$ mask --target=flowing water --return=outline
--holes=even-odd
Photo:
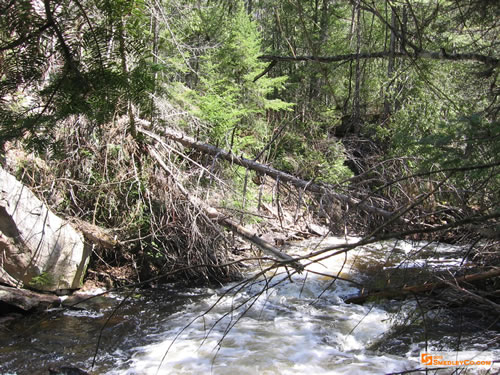
[[[307,269],[317,273],[307,272],[290,276],[284,270],[242,283],[233,283],[217,289],[168,286],[126,294],[119,294],[97,297],[83,304],[81,310],[53,310],[42,320],[30,316],[0,328],[0,374],[47,374],[47,368],[68,365],[90,370],[98,341],[99,349],[92,372],[98,374],[383,374],[400,372],[421,367],[418,358],[421,349],[444,350],[454,347],[459,338],[462,349],[487,350],[500,354],[498,339],[499,326],[493,317],[483,317],[484,321],[473,320],[460,325],[461,334],[457,333],[457,317],[440,315],[435,311],[430,313],[441,317],[432,329],[423,330],[418,324],[396,335],[389,335],[392,327],[416,308],[416,303],[392,301],[358,305],[345,303],[344,298],[360,293],[356,284],[340,280],[334,281],[325,275],[337,275],[360,282],[366,280],[364,275],[377,271],[388,278],[384,271],[406,269],[401,275],[411,275],[415,279],[423,276],[416,266],[423,265],[450,269],[461,262],[462,249],[452,246],[392,242],[372,245],[309,265]],[[294,254],[305,254],[317,246],[317,242],[305,241],[288,250]],[[329,246],[344,241],[338,238],[329,238],[318,246]],[[394,279],[402,277],[392,273]]]

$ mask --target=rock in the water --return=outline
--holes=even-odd
[[[89,375],[89,373],[85,371],[75,367],[62,367],[58,369],[50,368],[49,369],[49,374],[54,375]]]
[[[25,186],[0,166],[0,282],[13,286],[20,287],[24,286],[43,291],[55,291],[63,289],[77,289],[81,287],[85,271],[88,264],[90,252],[85,245],[82,234],[78,232],[67,222],[57,216]]]

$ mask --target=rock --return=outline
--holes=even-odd
[[[312,223],[308,223],[307,226],[309,230],[312,234],[315,234],[321,236],[325,236],[329,234],[330,232],[328,228],[323,226],[317,225]]]
[[[71,367],[65,366],[57,369],[51,368],[48,369],[50,375],[89,375],[89,373],[76,367]]]
[[[83,279],[89,260],[90,250],[85,244],[82,234],[75,230],[72,225],[57,216],[25,186],[0,166],[0,282],[17,287],[28,287],[36,290],[52,292],[65,289],[77,289],[81,287]]]
[[[23,318],[23,315],[18,313],[9,312],[1,315],[0,316],[0,330],[5,329],[3,326],[6,326],[14,322]]]

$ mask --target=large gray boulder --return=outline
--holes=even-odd
[[[44,291],[56,291],[77,289],[81,287],[84,275],[89,261],[90,251],[85,245],[83,236],[68,223],[57,216],[25,186],[0,166],[0,282],[11,286],[24,287]]]

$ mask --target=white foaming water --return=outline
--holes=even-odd
[[[389,314],[376,307],[345,304],[342,297],[356,293],[358,289],[350,283],[338,280],[332,284],[331,279],[306,272],[301,275],[294,275],[291,283],[286,272],[251,283],[241,288],[233,284],[217,290],[214,294],[185,307],[183,312],[172,315],[165,325],[162,333],[150,338],[154,344],[136,348],[132,357],[119,364],[110,374],[301,374],[377,374],[403,371],[418,367],[418,363],[406,358],[371,352],[365,349],[389,329]],[[346,258],[342,255],[309,265],[308,269],[325,274],[336,275],[342,269],[342,277],[348,271],[353,258],[360,255],[355,251]],[[339,239],[330,239],[321,246],[329,246],[340,243]],[[296,254],[304,250],[291,249]],[[314,249],[305,249],[306,253]]]

